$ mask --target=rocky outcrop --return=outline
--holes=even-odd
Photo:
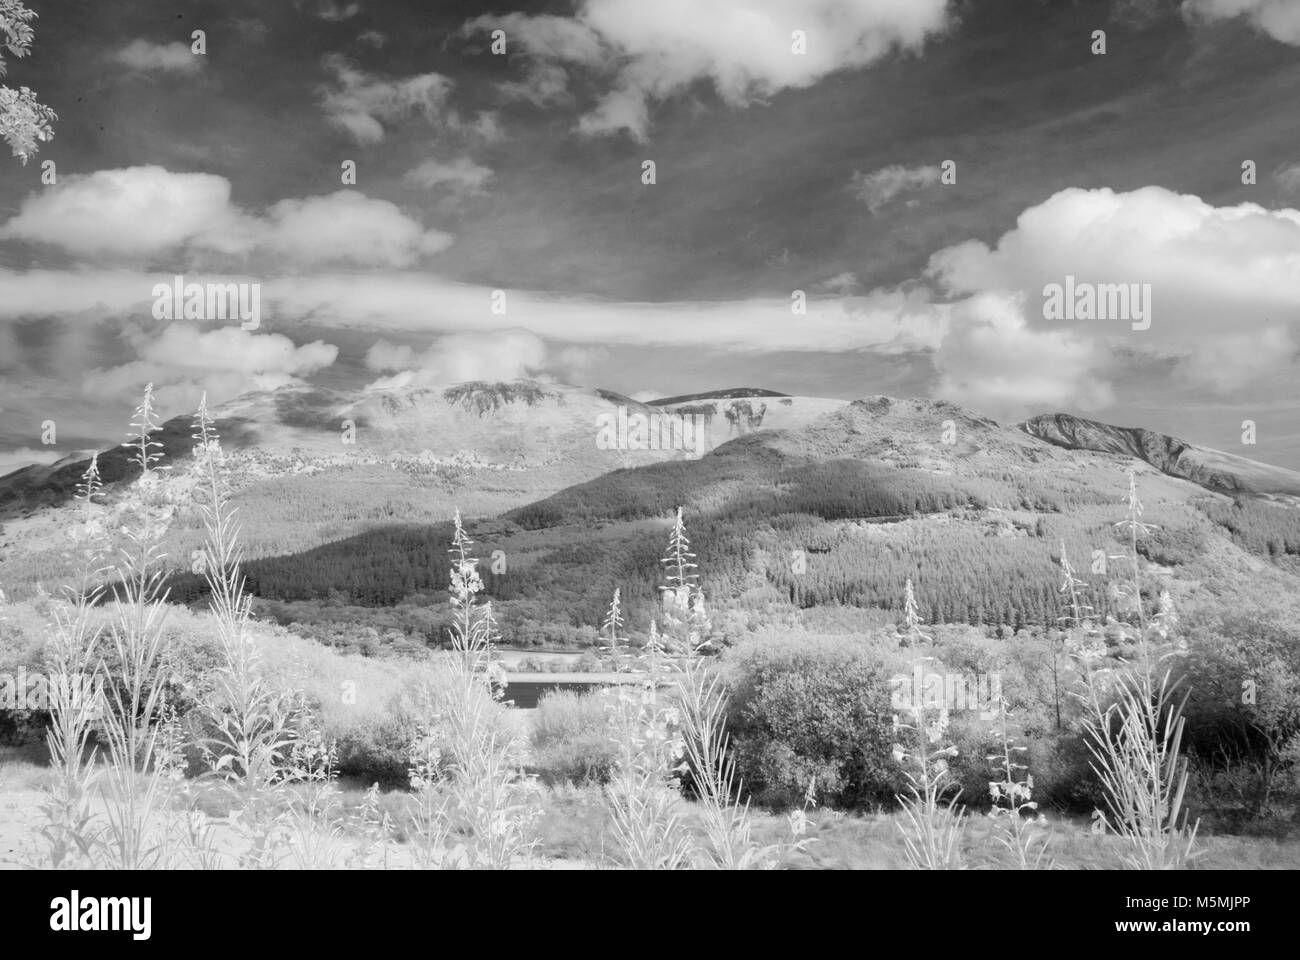
[[[1140,459],[1166,474],[1184,479],[1218,492],[1235,493],[1252,492],[1251,484],[1232,472],[1212,469],[1197,461],[1195,446],[1177,438],[1136,427],[1120,427],[1080,418],[1066,414],[1049,414],[1034,417],[1020,424],[1020,429],[1037,438],[1064,448],[1109,453]]]

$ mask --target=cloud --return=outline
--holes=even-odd
[[[442,385],[470,380],[508,380],[535,376],[547,367],[549,350],[541,338],[527,331],[515,329],[496,333],[467,332],[443,336],[423,352],[404,345],[397,345],[381,340],[372,346],[366,356],[367,367],[380,371],[400,371],[394,376],[382,378],[369,385],[369,389],[390,389],[401,386],[434,384]]]
[[[403,180],[430,189],[442,187],[457,195],[470,195],[482,193],[485,184],[493,175],[493,170],[475,163],[467,157],[461,157],[450,161],[428,159],[406,173]]]
[[[903,192],[937,184],[940,180],[941,172],[939,166],[921,166],[910,168],[899,165],[892,165],[867,174],[855,171],[850,185],[856,198],[865,203],[873,214],[881,207]]]
[[[1292,45],[1300,45],[1300,4],[1293,0],[1187,0],[1182,9],[1185,15],[1191,18],[1212,21],[1245,16],[1254,27],[1281,42]]]
[[[157,273],[122,270],[33,270],[22,272],[0,270],[0,285],[5,295],[0,298],[0,319],[48,316],[70,316],[91,312],[97,314],[120,314],[135,308],[143,309],[152,299],[151,291],[154,284],[162,281]],[[7,328],[0,327],[0,348],[5,347]],[[0,368],[9,351],[0,349]]]
[[[449,78],[437,73],[427,73],[400,80],[385,80],[360,70],[337,53],[325,56],[324,65],[334,84],[321,89],[321,103],[327,122],[349,134],[361,145],[372,145],[383,141],[386,134],[385,126],[418,112],[434,123],[442,112],[454,84]]]
[[[232,24],[244,42],[249,44],[260,45],[264,43],[269,32],[269,27],[262,21],[253,16],[249,18],[236,18],[232,20]]]
[[[1022,294],[982,293],[961,302],[951,313],[949,329],[932,358],[940,379],[935,395],[979,410],[1001,419],[1012,419],[1030,411],[1076,406],[1087,411],[1114,402],[1112,386],[1096,371],[1105,362],[1104,352],[1089,337],[1066,330],[1039,330],[1030,325]]]
[[[1283,190],[1289,193],[1300,193],[1300,162],[1296,162],[1289,165],[1285,164],[1277,169],[1273,175],[1274,179]]]
[[[154,72],[196,74],[202,70],[204,56],[194,54],[189,45],[181,42],[174,42],[164,45],[156,44],[137,38],[125,47],[115,52],[112,57],[114,61],[141,72]]]
[[[354,2],[345,4],[331,0],[323,0],[318,7],[316,15],[322,19],[333,22],[343,21],[352,18],[362,11],[360,3]]]
[[[314,266],[341,262],[369,266],[402,267],[449,247],[453,237],[437,230],[427,230],[393,204],[349,189],[323,196],[279,201],[260,216],[244,212],[230,203],[231,185],[225,178],[208,174],[174,173],[156,165],[65,177],[57,187],[28,195],[16,216],[0,226],[0,238],[53,245],[85,258],[145,259],[184,247],[198,258],[207,253],[259,260],[259,266]]]
[[[154,382],[162,409],[193,409],[202,393],[207,390],[209,403],[219,403],[251,390],[269,390],[297,380],[334,363],[339,348],[319,340],[298,346],[286,335],[248,332],[237,326],[226,326],[204,331],[194,324],[171,323],[156,335],[140,330],[126,331],[138,350],[138,359],[120,366],[89,372],[81,382],[84,395],[97,399],[133,397],[146,383]]]
[[[526,101],[540,107],[544,107],[554,103],[566,102],[572,99],[568,91],[569,73],[560,65],[554,62],[539,61],[531,63],[527,70],[525,79],[521,81],[507,81],[497,84],[498,91],[508,99]]]
[[[501,16],[481,16],[466,23],[460,32],[465,36],[502,29],[506,32],[508,54],[526,65],[524,79],[520,81],[503,81],[496,87],[507,99],[527,101],[539,106],[572,100],[568,90],[569,74],[559,61],[598,67],[609,53],[599,33],[591,26],[571,18],[548,15],[531,16],[521,13],[512,13]]]
[[[895,50],[916,50],[948,25],[947,0],[664,0],[651,4],[639,0],[589,0],[570,18],[513,14],[473,18],[462,29],[468,33],[505,29],[508,38],[534,65],[523,82],[503,92],[547,103],[561,96],[561,74],[536,67],[536,63],[567,63],[603,77],[608,88],[596,106],[579,120],[579,130],[594,135],[625,130],[641,141],[648,137],[650,103],[681,93],[698,80],[708,80],[725,102],[738,107],[786,89],[808,87],[835,71],[865,67]],[[801,29],[806,36],[806,53],[794,54],[792,33]]]
[[[506,290],[506,315],[491,313],[491,287],[452,283],[435,276],[407,273],[369,274],[343,277],[320,273],[278,278],[262,284],[263,310],[286,321],[307,320],[322,325],[356,329],[455,333],[475,330],[489,334],[523,327],[549,341],[573,345],[675,346],[684,351],[716,347],[740,352],[873,350],[895,352],[933,347],[938,343],[947,306],[930,302],[925,293],[880,289],[860,297],[808,298],[806,315],[793,316],[789,296],[730,301],[634,303],[611,302],[522,291]]]
[[[860,286],[858,279],[852,271],[844,271],[821,282],[820,286],[826,290],[837,293],[846,294]]]
[[[27,466],[36,464],[47,465],[55,462],[67,454],[49,447],[33,448],[24,447],[15,449],[0,451],[0,477]]]
[[[160,253],[199,236],[222,231],[233,226],[238,214],[230,204],[231,184],[224,177],[199,173],[172,173],[159,166],[140,166],[61,177],[59,186],[28,195],[18,214],[0,226],[0,239],[18,239],[54,245],[74,254],[93,255],[106,253],[135,256]]]
[[[1017,394],[1051,395],[1040,378],[1059,375],[1071,403],[1084,407],[1105,402],[1107,369],[1118,351],[1174,360],[1178,375],[1208,390],[1222,392],[1239,388],[1295,360],[1294,330],[1300,323],[1300,210],[1269,210],[1252,203],[1220,208],[1157,186],[1125,193],[1071,188],[1025,211],[993,247],[972,240],[935,253],[925,273],[950,298],[993,296],[972,313],[959,300],[938,358],[947,392],[973,401],[982,392],[990,403],[1007,402]],[[1148,330],[1133,330],[1129,318],[1098,320],[1049,320],[1044,317],[1044,286],[1064,283],[1068,275],[1078,284],[1150,284],[1151,324]],[[998,352],[1008,359],[991,376],[985,368]]]
[[[309,13],[319,19],[331,22],[343,22],[357,15],[363,10],[360,2],[343,2],[343,0],[292,0],[295,10],[300,11],[307,7]]]
[[[451,245],[453,237],[440,231],[426,230],[390,202],[369,198],[354,191],[341,190],[331,195],[278,202],[267,210],[269,224],[262,245],[289,259],[306,264],[345,262],[363,265],[397,267],[409,266],[422,256],[436,254]]]
[[[1228,328],[1262,324],[1266,317],[1300,319],[1300,210],[1286,209],[1271,211],[1252,203],[1217,208],[1194,196],[1179,194],[1160,187],[1147,187],[1126,193],[1070,188],[1021,213],[1015,228],[1002,236],[994,248],[974,240],[940,251],[933,256],[926,271],[952,293],[971,293],[991,289],[1008,289],[1034,295],[1041,307],[1043,286],[1062,282],[1067,275],[1093,283],[1151,283],[1155,315],[1146,340],[1164,335],[1221,334]],[[1106,328],[1106,333],[1123,333],[1129,326],[1122,322]]]

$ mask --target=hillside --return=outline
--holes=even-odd
[[[589,645],[614,587],[621,587],[632,630],[645,630],[655,612],[665,525],[678,505],[685,509],[717,628],[725,633],[828,617],[849,625],[893,616],[910,577],[927,621],[1016,626],[1051,623],[1059,614],[1060,544],[1098,591],[1091,599],[1100,611],[1114,605],[1090,570],[1090,557],[1122,553],[1113,525],[1124,516],[1128,468],[1135,468],[1146,521],[1159,526],[1141,547],[1175,593],[1300,597],[1300,511],[1239,496],[1273,468],[1140,432],[1045,417],[1018,427],[1003,426],[948,402],[874,396],[851,402],[754,393],[649,406],[608,391],[520,381],[349,396],[297,389],[245,396],[215,411],[231,460],[251,589],[283,619],[380,622],[422,642],[442,635],[424,610],[444,591],[450,515],[458,506],[469,519],[508,641],[529,645]],[[0,496],[8,496],[0,579],[16,595],[59,576],[66,507],[58,506],[84,468],[73,461],[0,479]],[[202,598],[202,579],[180,571],[199,542],[198,518],[186,495],[189,418],[175,418],[158,434],[173,467],[169,481],[179,505],[165,546],[173,566],[172,595],[184,603]],[[709,451],[599,449],[595,423],[622,413],[698,415],[708,426]],[[130,477],[121,449],[100,457],[107,480]],[[47,505],[13,514],[34,491]],[[342,422],[355,426],[355,444],[342,443]],[[507,563],[495,572],[487,563],[497,550]],[[1214,472],[1191,466],[1227,464]]]
[[[672,511],[683,506],[718,633],[733,639],[752,629],[829,623],[848,629],[897,617],[905,581],[912,578],[925,620],[1014,627],[1052,624],[1060,614],[1060,545],[1090,587],[1086,597],[1099,611],[1119,613],[1119,599],[1102,590],[1109,577],[1090,570],[1098,551],[1112,558],[1125,550],[1114,524],[1125,516],[1128,468],[1134,467],[1147,521],[1159,527],[1141,541],[1142,557],[1179,602],[1214,596],[1290,605],[1300,596],[1300,511],[1247,500],[1238,502],[1118,453],[1065,449],[943,402],[873,397],[847,404],[794,430],[753,432],[724,444],[703,457],[616,470],[506,513],[501,519],[470,524],[507,643],[589,645],[614,587],[621,588],[631,631],[644,632],[655,615],[662,552]],[[277,608],[283,620],[352,617],[437,637],[440,631],[419,612],[436,603],[447,576],[448,525],[391,524],[310,551],[260,560],[248,566],[251,589],[268,600],[297,602]],[[175,585],[181,598],[197,599],[202,584],[193,578]],[[497,573],[485,562],[498,551],[507,562]]]
[[[1269,498],[1300,498],[1300,473],[1190,443],[1183,440],[1137,427],[1118,427],[1065,414],[1051,414],[1032,418],[1019,425],[1026,433],[1055,445],[1070,449],[1111,453],[1140,459],[1169,475],[1186,479],[1212,490],[1232,494],[1259,495]]]
[[[493,516],[609,472],[666,460],[687,460],[700,455],[693,442],[676,449],[601,448],[599,424],[639,415],[646,418],[679,413],[701,417],[703,450],[765,426],[761,400],[753,410],[743,398],[720,404],[651,407],[608,390],[520,380],[494,383],[468,382],[441,388],[407,388],[351,394],[298,386],[248,394],[211,409],[228,458],[249,558],[304,550],[396,521],[428,523],[449,519],[457,506],[468,516]],[[65,509],[94,451],[79,451],[50,466],[27,466],[0,479],[0,581],[18,592],[58,575]],[[172,476],[183,485],[192,449],[192,415],[170,418],[153,438],[161,443]],[[783,397],[783,404],[765,422],[796,427],[843,402]],[[111,501],[117,484],[136,475],[125,449],[114,445],[99,452],[99,468]],[[171,557],[186,557],[197,543],[197,517],[181,513],[167,547]]]

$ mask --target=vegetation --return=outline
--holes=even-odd
[[[819,856],[820,828],[845,811],[891,811],[890,865],[937,870],[985,865],[1040,869],[1080,864],[1180,869],[1221,853],[1201,827],[1278,823],[1297,811],[1300,675],[1293,634],[1285,625],[1193,607],[1179,617],[1161,571],[1176,542],[1146,517],[1131,474],[1126,516],[1112,527],[1105,581],[1079,577],[1066,536],[1050,559],[1053,607],[1034,631],[927,624],[925,594],[905,575],[895,600],[902,621],[826,636],[779,626],[718,644],[709,546],[679,507],[635,560],[655,571],[648,589],[615,581],[592,618],[591,639],[622,681],[588,695],[551,694],[522,728],[497,657],[508,578],[481,572],[474,539],[457,512],[444,539],[422,541],[444,610],[417,629],[442,632],[440,648],[417,642],[404,662],[339,652],[256,620],[229,473],[215,425],[202,404],[193,425],[194,455],[184,476],[168,476],[149,389],[131,425],[135,480],[110,503],[95,459],[82,474],[66,562],[78,574],[61,593],[3,607],[0,672],[20,665],[94,682],[53,685],[46,706],[6,709],[12,738],[43,729],[51,760],[27,861],[46,866],[155,867],[397,866],[500,869],[537,864],[556,840],[561,809],[585,825],[580,856],[590,862],[637,868],[764,869]],[[169,602],[159,546],[183,496],[201,516],[206,537],[190,576],[203,578],[207,611],[193,612]],[[1053,805],[1062,823],[1091,811],[1096,829],[1088,842],[1045,821],[1041,806]],[[953,699],[952,678],[998,677],[978,698]],[[626,627],[629,594],[650,618],[642,637]],[[743,516],[742,507],[715,510],[706,527]],[[900,682],[928,678],[899,706]],[[877,506],[900,503],[898,489],[878,494]],[[1013,539],[1046,541],[1048,529]]]
[[[0,135],[24,165],[39,149],[39,144],[53,138],[53,122],[58,119],[53,110],[38,101],[36,93],[24,85],[16,89],[0,84]],[[29,52],[35,36],[31,23],[38,15],[26,7],[21,0],[0,0],[0,48],[16,58],[24,58]],[[0,78],[6,74],[6,66],[4,58],[0,54]]]

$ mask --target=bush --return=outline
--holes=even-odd
[[[45,621],[32,602],[9,605],[0,602],[0,743],[16,746],[41,742],[47,717],[45,710],[26,709],[27,689],[19,689],[20,680],[32,684],[45,672],[42,653],[44,643]]]
[[[407,787],[410,747],[421,734],[421,725],[429,727],[437,747],[446,736],[442,723],[453,697],[459,694],[458,681],[442,657],[412,663],[368,658],[358,655],[340,655],[274,628],[276,643],[262,642],[268,667],[277,682],[304,693],[325,740],[336,742],[339,775],[391,787]],[[485,702],[485,720],[503,739],[506,735],[505,706]],[[450,762],[449,744],[442,752],[445,764]]]
[[[609,718],[602,699],[596,696],[556,690],[543,696],[534,714],[530,737],[532,752],[532,765],[544,780],[551,784],[570,781],[576,784],[607,782],[616,758],[616,749]]]
[[[900,770],[892,762],[893,727],[889,679],[901,670],[892,652],[857,638],[807,636],[796,641],[749,641],[729,650],[724,661],[731,700],[729,731],[734,741],[738,773],[758,802],[774,806],[798,805],[815,777],[818,796],[840,807],[892,802],[901,784]]]

